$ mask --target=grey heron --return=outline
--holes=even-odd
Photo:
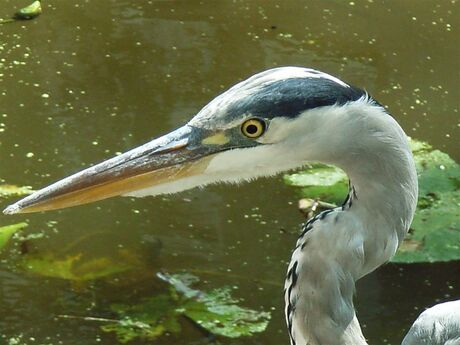
[[[418,188],[415,166],[406,135],[393,117],[366,92],[324,72],[300,67],[282,67],[261,72],[237,84],[213,100],[184,126],[139,147],[68,177],[32,194],[5,209],[6,214],[34,212],[69,207],[118,195],[141,196],[178,192],[198,186],[221,182],[236,183],[297,168],[311,161],[333,164],[343,169],[350,179],[349,194],[341,207],[322,212],[305,224],[292,254],[285,283],[285,313],[291,345],[367,345],[356,316],[353,300],[356,281],[390,260],[408,232],[416,208]],[[460,344],[460,314],[459,301],[441,308],[449,313],[438,326],[439,318],[422,318],[408,334],[403,344]],[[424,334],[429,338],[414,343],[413,338]],[[424,331],[432,327],[440,332]]]

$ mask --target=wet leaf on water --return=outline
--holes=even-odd
[[[36,274],[49,277],[60,278],[73,281],[81,282],[98,279],[108,276],[126,271],[134,267],[126,263],[120,263],[106,257],[87,259],[82,258],[82,254],[70,255],[63,258],[59,258],[52,254],[45,254],[43,255],[28,255],[24,256],[21,262],[21,266],[27,271]]]
[[[341,169],[323,164],[313,164],[306,169],[300,173],[296,173],[289,175],[285,175],[285,181],[290,185],[303,187],[306,186],[332,186],[346,179],[346,175]]]
[[[434,201],[431,206],[422,209],[418,209],[411,226],[412,230],[403,244],[401,248],[393,259],[394,262],[403,262],[407,263],[422,262],[434,262],[456,260],[460,260],[460,194],[456,191],[452,192],[441,193],[438,200]],[[405,246],[406,241],[410,244],[418,244],[414,245]]]
[[[41,2],[37,0],[38,1],[35,1],[29,5],[17,11],[14,15],[14,19],[25,20],[33,19],[34,18],[40,15],[42,12]]]
[[[416,214],[409,234],[397,254],[392,260],[396,262],[429,262],[455,260],[460,260],[460,216],[459,212],[460,206],[459,194],[460,182],[460,166],[446,154],[438,150],[433,150],[429,144],[415,140],[409,140],[413,151],[419,180],[419,199]],[[333,203],[340,204],[345,197],[348,190],[346,176],[340,169],[323,165],[314,165],[299,173],[285,176],[284,180],[287,184],[301,187],[301,196]]]
[[[348,191],[347,175],[340,169],[335,167],[322,164],[312,164],[301,172],[284,176],[284,180],[286,184],[297,187],[301,187],[301,194],[307,198],[323,200],[331,203],[340,204],[343,200]]]
[[[211,333],[217,335],[234,338],[245,336],[264,331],[266,328],[270,319],[270,313],[253,310],[238,306],[239,300],[232,298],[230,288],[226,287],[212,290],[206,293],[189,287],[199,279],[191,274],[172,275],[160,274],[159,277],[172,285],[177,291],[182,293],[188,297],[188,301],[181,308],[186,316]]]
[[[125,343],[136,338],[147,340],[153,340],[165,333],[165,332],[176,333],[180,332],[181,328],[178,319],[179,314],[176,310],[176,302],[168,295],[164,294],[162,295],[154,296],[143,301],[143,303],[135,305],[112,305],[112,309],[118,316],[120,320],[116,322],[110,323],[101,327],[102,330],[108,332],[115,332],[119,341]]]
[[[0,19],[0,24],[5,24],[14,22],[18,20],[28,20],[33,19],[39,16],[42,12],[41,2],[38,0],[36,0],[29,5],[20,9],[16,12],[13,14],[12,18],[4,19]]]
[[[402,248],[393,259],[394,262],[433,262],[455,260],[460,260],[460,197],[459,193],[460,183],[460,165],[453,160],[446,154],[438,150],[433,150],[428,144],[412,140],[411,143],[415,159],[419,182],[419,198],[417,210],[411,228],[411,232],[407,237],[407,241],[420,243],[414,250],[409,251]]]
[[[7,184],[1,184],[0,187],[0,197],[2,198],[14,196],[20,196],[30,194],[34,192],[30,186],[19,186]]]
[[[13,235],[13,234],[22,229],[28,226],[28,224],[23,222],[11,225],[0,227],[0,252],[2,249],[7,243]]]
[[[266,328],[270,319],[270,313],[261,311],[252,310],[238,305],[239,301],[232,298],[230,292],[230,288],[223,288],[213,290],[206,294],[204,294],[196,301],[190,300],[183,306],[184,314],[211,333],[217,335],[233,338],[247,336],[264,331]]]
[[[249,335],[266,330],[270,317],[270,313],[256,311],[238,306],[239,301],[231,297],[229,288],[214,289],[208,292],[194,289],[190,285],[197,282],[198,278],[189,274],[172,275],[158,274],[160,278],[171,285],[169,294],[158,295],[144,300],[138,305],[113,305],[112,309],[118,314],[121,320],[100,327],[105,331],[116,333],[119,341],[125,343],[136,338],[147,340],[153,340],[166,332],[171,333],[178,333],[181,329],[180,318],[185,316],[187,320],[194,322],[197,326],[213,334],[234,338]]]
[[[402,248],[393,259],[393,261],[410,263],[415,262],[433,262],[455,260],[460,259],[460,165],[454,161],[446,154],[438,150],[432,150],[430,145],[412,140],[412,144],[419,180],[419,198],[417,211],[411,226],[411,231],[407,238],[408,242],[420,244],[413,250],[406,250],[404,243]]]
[[[438,150],[431,150],[431,146],[427,144],[420,146],[417,141],[415,144],[414,154],[419,180],[419,206],[423,206],[428,205],[442,193],[456,191],[460,188],[460,166],[446,154]]]

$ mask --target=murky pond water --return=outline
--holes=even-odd
[[[44,12],[37,20],[0,26],[0,177],[9,183],[40,187],[88,165],[145,142],[184,123],[218,93],[240,80],[265,68],[284,65],[308,66],[323,70],[366,89],[388,108],[410,136],[432,143],[459,161],[460,101],[460,11],[458,1],[249,1],[50,1],[43,2]],[[0,345],[12,337],[22,336],[21,344],[117,344],[115,336],[101,331],[97,322],[57,318],[57,314],[111,317],[110,304],[135,302],[166,289],[154,277],[156,271],[191,271],[202,279],[201,288],[233,286],[235,296],[244,298],[244,306],[272,311],[273,317],[266,332],[237,340],[219,339],[221,344],[288,344],[283,317],[282,285],[286,267],[302,218],[296,209],[297,192],[283,184],[280,176],[239,186],[214,186],[173,196],[141,199],[118,198],[82,207],[55,212],[12,217],[0,216],[0,226],[20,221],[30,223],[24,233],[42,233],[45,237],[27,242],[27,252],[109,258],[117,262],[127,259],[121,253],[135,253],[143,266],[134,272],[83,284],[71,284],[66,280],[38,277],[11,265],[11,258],[3,252],[0,264]],[[370,344],[399,344],[407,327],[424,307],[459,296],[460,271],[458,262],[407,266],[390,264],[358,282],[357,290],[358,315]],[[206,344],[203,333],[185,320],[181,334],[161,337],[155,344]],[[3,18],[28,1],[2,0],[0,13]]]

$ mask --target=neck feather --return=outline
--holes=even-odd
[[[414,163],[405,134],[396,122],[381,107],[370,104],[366,101],[333,111],[330,126],[340,126],[349,133],[335,131],[337,137],[327,138],[328,144],[323,140],[323,147],[329,148],[331,140],[337,145],[328,151],[322,150],[321,146],[307,147],[309,152],[313,152],[311,159],[335,164],[346,171],[351,181],[349,197],[343,207],[323,213],[307,222],[294,250],[288,272],[285,289],[286,314],[292,345],[366,345],[353,307],[353,295],[356,281],[386,262],[393,256],[409,228],[415,210],[417,195],[417,181]]]

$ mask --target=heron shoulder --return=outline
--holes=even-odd
[[[437,304],[436,305],[424,311],[416,320],[404,339],[402,345],[460,345],[460,300]]]

